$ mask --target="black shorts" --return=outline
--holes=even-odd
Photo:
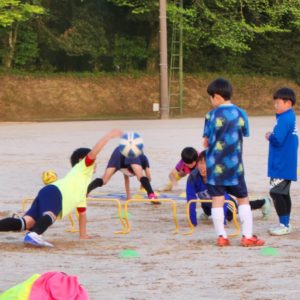
[[[290,194],[290,190],[291,182],[290,180],[279,179],[275,178],[271,178],[270,181],[270,193],[274,193],[284,195],[288,195]]]
[[[118,147],[113,151],[113,152],[108,163],[107,168],[115,168],[116,170],[127,169],[132,173],[133,173],[133,171],[131,167],[131,164],[136,164],[142,166],[142,161],[141,163],[140,157],[132,158],[127,158],[121,154]]]
[[[222,196],[226,194],[224,193],[235,196],[237,198],[244,198],[248,196],[248,193],[246,184],[244,179],[241,179],[238,185],[228,186],[217,185],[213,185],[207,184],[207,188],[209,193],[211,197],[218,196]]]

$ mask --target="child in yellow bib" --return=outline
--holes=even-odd
[[[41,189],[29,209],[23,217],[11,217],[0,220],[0,231],[16,231],[29,230],[24,239],[24,243],[36,246],[40,246],[53,247],[53,245],[44,240],[42,235],[55,221],[59,217],[64,217],[77,207],[86,207],[86,197],[88,185],[90,184],[95,168],[95,161],[99,153],[109,140],[113,138],[120,137],[122,133],[120,130],[116,129],[109,132],[97,142],[95,146],[91,149],[87,148],[79,148],[75,150],[71,156],[71,160],[72,168],[65,177],[46,186]]]

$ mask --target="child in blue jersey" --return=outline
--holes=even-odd
[[[218,78],[209,84],[207,91],[210,96],[211,103],[215,108],[206,115],[203,135],[204,141],[204,148],[207,148],[206,156],[207,172],[207,189],[213,200],[212,207],[212,218],[216,232],[218,236],[217,243],[218,246],[227,246],[230,244],[224,226],[224,212],[223,207],[225,198],[224,197],[225,193],[232,195],[238,200],[238,212],[242,227],[242,233],[241,246],[262,246],[265,242],[257,237],[252,233],[253,227],[252,214],[249,202],[247,188],[244,177],[244,169],[242,157],[243,141],[243,136],[249,136],[248,118],[245,111],[234,105],[230,101],[233,91],[230,82],[222,78]]]
[[[296,116],[294,111],[292,108],[296,102],[296,97],[294,91],[288,88],[280,88],[273,96],[276,115],[276,124],[272,132],[267,132],[265,136],[269,143],[268,171],[268,175],[270,178],[270,194],[273,200],[275,208],[279,218],[279,225],[273,228],[270,228],[269,233],[272,235],[282,235],[289,234],[291,231],[290,219],[291,209],[291,205],[290,189],[291,181],[297,181],[297,163],[298,137],[296,125]]]
[[[211,200],[212,198],[207,189],[206,155],[206,151],[202,151],[199,155],[197,159],[196,167],[190,174],[187,180],[186,189],[187,201],[194,200],[194,199]],[[271,213],[271,200],[267,198],[249,201],[251,210],[261,209],[263,217],[263,219],[267,219]],[[200,220],[208,220],[209,216],[211,216],[211,210],[212,206],[211,203],[201,203],[201,205],[203,212],[200,216]],[[196,203],[192,203],[190,206],[190,218],[193,225],[197,227],[197,222]],[[232,212],[228,207],[228,203],[225,203],[224,208],[224,213],[226,221],[231,221],[233,217]],[[225,200],[232,200],[231,206],[235,206],[237,209],[237,204],[234,198],[229,195],[225,192]]]
[[[100,139],[92,149],[86,148],[79,148],[75,150],[71,156],[71,160],[72,168],[68,174],[63,178],[43,187],[39,192],[28,211],[21,217],[13,217],[0,220],[0,231],[18,231],[27,230],[29,231],[25,236],[24,243],[36,246],[40,246],[53,247],[53,245],[43,239],[42,235],[55,221],[59,217],[63,217],[69,214],[74,208],[83,206],[86,200],[87,188],[91,181],[95,167],[95,161],[98,154],[110,139],[122,136],[122,131],[115,129],[106,134],[102,139]]]
[[[123,173],[124,177],[125,187],[127,200],[131,198],[130,191],[129,181],[129,177],[136,177],[140,181],[141,185],[146,191],[149,199],[155,199],[156,197],[154,192],[150,183],[151,180],[150,167],[148,159],[144,153],[139,156],[134,158],[128,158],[121,154],[119,147],[116,147],[112,154],[109,161],[105,171],[102,178],[97,178],[92,181],[88,188],[88,193],[95,189],[95,188],[100,187],[108,183],[111,177],[119,170]],[[151,204],[160,204],[160,202],[156,201],[152,201]]]

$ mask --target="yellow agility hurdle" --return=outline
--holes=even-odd
[[[173,232],[173,234],[177,234],[179,230],[179,227],[177,217],[177,205],[175,200],[171,199],[167,199],[163,198],[163,199],[158,198],[156,199],[129,199],[125,201],[124,206],[124,212],[125,218],[124,218],[126,225],[126,227],[124,227],[122,232],[119,232],[119,234],[127,234],[131,231],[131,227],[129,223],[128,216],[128,208],[129,204],[134,202],[137,203],[150,203],[158,201],[164,203],[164,202],[173,204],[172,205],[173,216],[173,220],[175,225],[175,229]]]
[[[212,200],[194,199],[195,200],[190,200],[190,201],[186,203],[186,215],[190,230],[191,231],[182,234],[186,235],[191,235],[194,233],[195,227],[192,223],[190,217],[190,207],[191,203],[212,203]],[[229,204],[228,207],[228,209],[230,209],[233,215],[233,220],[236,230],[234,233],[228,235],[231,236],[236,236],[240,234],[240,227],[239,223],[237,219],[237,214],[236,207],[233,205],[231,200],[225,200],[224,202]]]
[[[111,198],[93,198],[89,197],[86,199],[88,203],[89,201],[104,202],[115,202],[117,205],[118,217],[120,221],[122,228],[122,229],[123,230],[114,232],[116,234],[122,234],[126,229],[126,223],[123,218],[122,215],[122,208],[121,203],[119,199]],[[73,218],[71,214],[70,213],[69,217],[71,224],[71,228],[67,231],[74,232],[79,231],[75,229],[75,223]],[[76,213],[77,221],[79,218],[79,216],[77,212]]]
[[[120,231],[116,231],[115,234],[122,233],[126,230],[127,226],[125,221],[123,220],[122,213],[122,208],[121,203],[119,199],[107,198],[87,198],[87,201],[99,201],[110,202],[114,202],[117,204],[118,216],[119,219],[122,227],[122,230]],[[65,230],[68,232],[74,233],[79,231],[80,230],[76,229],[76,225],[74,219],[72,215],[72,213],[71,213],[68,215],[71,225],[70,229]],[[25,212],[26,207],[28,203],[33,203],[31,202],[35,199],[33,198],[24,198],[22,201],[22,211]],[[78,221],[79,217],[77,210],[76,212],[76,217]]]

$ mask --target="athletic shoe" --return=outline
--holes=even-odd
[[[263,200],[265,200],[265,204],[262,207],[262,211],[263,219],[266,220],[268,219],[271,214],[271,199],[268,197]]]
[[[209,220],[209,216],[203,212],[203,213],[200,214],[199,219],[201,221],[208,221]]]
[[[38,247],[54,247],[51,243],[47,242],[43,239],[42,235],[38,235],[38,234],[34,232],[30,232],[26,234],[24,238],[24,243],[30,245]]]
[[[292,229],[290,223],[288,227],[283,224],[278,224],[280,225],[273,228],[270,228],[269,230],[269,234],[272,235],[273,235],[277,236],[290,234]]]
[[[265,241],[260,239],[258,239],[258,237],[254,235],[250,238],[246,238],[245,236],[242,237],[241,242],[240,242],[242,246],[246,247],[259,246],[263,246],[265,243]]]
[[[152,200],[153,199],[157,199],[156,195],[153,193],[152,193],[148,195],[148,199]],[[158,205],[156,204],[161,204],[161,202],[157,201],[151,201],[151,204]]]
[[[217,246],[222,247],[231,245],[230,244],[229,239],[227,238],[222,237],[224,236],[219,236],[217,240]]]

